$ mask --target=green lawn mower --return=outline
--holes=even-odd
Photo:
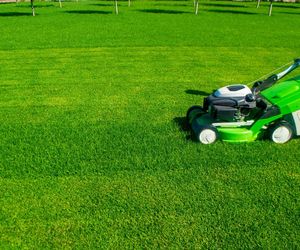
[[[187,112],[187,119],[196,138],[200,142],[204,144],[209,144],[213,143],[218,139],[228,142],[248,142],[263,138],[267,138],[276,143],[285,143],[295,136],[300,136],[300,75],[294,78],[283,82],[276,83],[282,78],[298,67],[300,64],[300,59],[295,59],[292,65],[280,73],[272,75],[265,80],[255,82],[251,90],[248,86],[240,84],[232,85],[220,88],[204,99],[203,106],[192,106]]]

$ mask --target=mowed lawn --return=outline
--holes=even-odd
[[[277,145],[268,141],[234,144],[218,142],[212,145],[201,145],[195,142],[185,124],[185,113],[190,106],[202,103],[204,97],[217,88],[231,83],[248,83],[300,56],[300,4],[274,3],[273,16],[268,18],[268,3],[263,3],[258,10],[255,2],[232,2],[212,1],[200,2],[199,16],[193,15],[193,1],[133,1],[130,8],[126,2],[120,2],[119,15],[115,15],[112,1],[63,2],[63,8],[56,2],[36,2],[36,17],[31,17],[30,3],[0,4],[0,249],[99,248],[126,249],[130,248],[145,249],[167,248],[174,249],[215,248],[226,249],[244,248],[293,249],[300,248],[300,138],[283,145]],[[292,75],[300,74],[299,70]]]

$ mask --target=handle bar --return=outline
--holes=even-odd
[[[254,95],[257,95],[259,92],[264,90],[270,87],[274,84],[279,80],[291,72],[295,69],[300,66],[300,58],[298,58],[294,60],[294,63],[285,70],[277,74],[272,75],[266,79],[262,81],[255,82],[252,88],[252,91]]]

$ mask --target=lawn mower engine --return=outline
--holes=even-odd
[[[210,95],[204,99],[203,107],[203,111],[209,113],[214,121],[223,122],[233,122],[242,121],[246,120],[249,116],[251,112],[256,106],[256,102],[251,90],[246,85],[236,84],[223,87],[215,91]]]

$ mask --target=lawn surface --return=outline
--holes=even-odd
[[[218,143],[206,146],[195,143],[184,125],[185,112],[192,105],[201,104],[204,97],[214,89],[231,83],[248,83],[300,56],[300,4],[274,3],[273,16],[268,18],[268,4],[264,2],[258,10],[254,2],[223,2],[217,1],[201,2],[198,16],[193,15],[193,3],[188,1],[132,2],[130,9],[125,2],[121,2],[118,17],[113,12],[113,2],[82,1],[77,2],[64,2],[61,10],[57,2],[36,2],[36,17],[31,17],[29,3],[0,4],[0,248],[21,248],[34,249],[57,248],[209,248],[268,248],[293,249],[300,248],[300,168],[299,160],[300,138],[283,145],[275,145],[268,141],[240,144]]]

